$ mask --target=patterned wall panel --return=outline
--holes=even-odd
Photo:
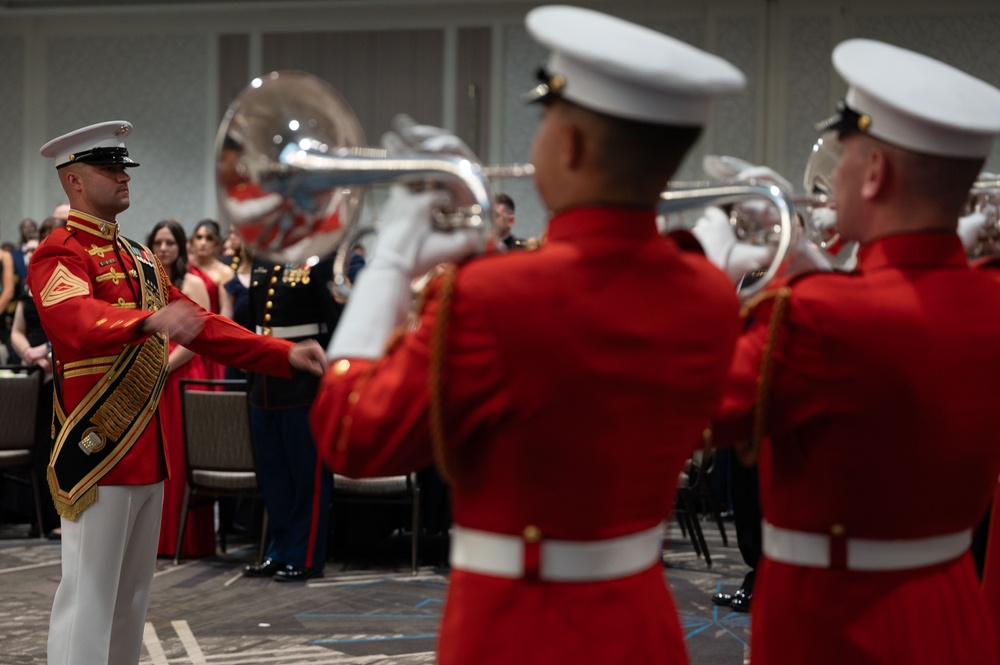
[[[24,141],[24,77],[25,73],[24,42],[20,37],[0,37],[0,62],[4,66],[0,78],[0,143],[18,158],[0,160],[0,240],[16,243],[19,238],[17,225],[25,217],[32,217],[41,222],[52,210],[28,210],[23,199],[24,171],[19,158],[23,151]]]
[[[219,84],[218,117],[220,121],[230,105],[250,82],[249,47],[249,36],[245,34],[219,35]]]
[[[136,128],[126,142],[131,155],[142,166],[131,170],[131,208],[119,216],[124,232],[143,242],[149,229],[162,218],[175,217],[190,231],[206,210],[206,170],[212,166],[206,158],[211,149],[206,145],[208,41],[202,36],[168,35],[116,36],[112,39],[95,39],[91,37],[53,37],[48,46],[48,62],[46,135],[53,137],[89,124],[116,119],[129,120]],[[54,204],[64,197],[53,172],[45,197]]]
[[[443,116],[442,72],[443,68],[443,30],[406,30],[402,31],[382,31],[270,34],[263,35],[263,70],[297,69],[311,73],[330,83],[346,99],[361,123],[369,144],[377,145],[382,134],[391,128],[391,120],[398,113],[405,112],[421,123],[441,126]]]
[[[718,154],[732,155],[753,162],[758,160],[756,145],[758,120],[757,116],[758,84],[763,67],[758,61],[759,33],[758,22],[755,17],[719,19],[716,26],[717,38],[716,54],[737,66],[746,76],[748,84],[747,89],[739,95],[718,101],[712,117],[711,150]]]
[[[815,123],[831,115],[834,109],[830,97],[835,75],[830,60],[833,43],[831,21],[826,17],[801,17],[789,21],[787,77],[787,99],[785,111],[785,148],[783,173],[797,189],[801,188],[806,163],[818,136],[814,128]]]
[[[491,89],[491,46],[492,31],[488,28],[466,28],[458,30],[458,59],[456,77],[456,88],[455,113],[456,122],[455,133],[477,154],[487,160],[489,152]]]
[[[997,37],[1000,32],[1000,11],[965,15],[873,16],[861,16],[855,21],[854,36],[876,39],[920,52],[959,68],[996,86],[1000,86],[1000,50],[997,46]],[[1000,145],[995,145],[991,156],[987,163],[987,169],[994,171],[1000,170]]]
[[[530,162],[531,147],[541,116],[541,106],[524,104],[521,95],[537,84],[535,73],[547,58],[547,50],[532,39],[522,25],[505,27],[503,34],[503,39],[505,58],[504,65],[502,141],[499,161],[505,164]],[[513,233],[520,237],[540,237],[547,223],[547,213],[537,194],[530,178],[504,180],[493,184],[496,189],[510,194],[516,203],[516,220]]]

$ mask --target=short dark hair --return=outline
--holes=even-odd
[[[515,212],[515,205],[513,200],[508,194],[504,193],[499,193],[495,195],[496,203],[504,205],[511,213]]]
[[[642,197],[657,197],[678,168],[690,149],[701,135],[702,128],[698,126],[665,125],[619,118],[585,108],[570,102],[561,101],[582,119],[586,119],[588,126],[594,131],[595,143],[599,158],[609,179],[609,184],[621,189],[639,192]]]

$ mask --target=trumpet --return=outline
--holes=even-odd
[[[753,199],[762,199],[771,204],[778,215],[777,223],[772,228],[765,228],[762,242],[776,243],[774,258],[760,277],[752,281],[741,281],[738,290],[741,299],[749,299],[758,293],[774,279],[779,276],[794,257],[795,210],[792,195],[776,185],[754,184],[690,187],[680,188],[674,183],[661,193],[658,208],[659,214],[668,214],[688,209],[710,206],[723,206]],[[740,222],[731,217],[731,222],[738,226]]]
[[[433,212],[433,224],[443,229],[473,228],[485,234],[491,230],[494,194],[490,178],[530,177],[534,170],[531,164],[489,167],[461,157],[433,155],[389,156],[385,151],[366,147],[361,125],[347,103],[332,86],[308,73],[281,71],[253,81],[229,106],[216,137],[217,187],[220,215],[240,235],[254,253],[278,262],[304,264],[334,255],[334,292],[345,299],[351,288],[345,270],[353,238],[358,237],[362,203],[371,185],[426,181],[459,183],[463,205]],[[778,212],[775,259],[763,278],[741,294],[748,297],[763,288],[791,257],[794,211],[791,196],[776,186],[750,185],[682,189],[670,188],[661,195],[660,212],[760,198],[770,201]]]

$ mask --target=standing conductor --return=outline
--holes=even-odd
[[[34,253],[28,275],[34,302],[53,351],[56,419],[54,445],[47,477],[62,522],[62,577],[53,602],[48,645],[49,665],[133,665],[138,661],[159,535],[164,478],[183,469],[170,469],[155,410],[168,372],[168,338],[220,363],[288,377],[297,369],[321,374],[326,359],[316,342],[294,345],[286,341],[253,335],[233,322],[199,308],[174,287],[151,250],[120,235],[116,216],[130,206],[128,168],[139,166],[130,158],[123,141],[133,129],[127,121],[112,121],[85,127],[50,141],[41,148],[41,155],[52,158],[71,207],[66,227],[56,229]]]

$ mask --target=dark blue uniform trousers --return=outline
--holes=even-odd
[[[295,407],[272,410],[251,407],[250,415],[258,478],[268,514],[270,541],[266,555],[277,561],[292,565],[323,568],[326,557],[332,476],[319,459],[308,423],[309,407]]]

